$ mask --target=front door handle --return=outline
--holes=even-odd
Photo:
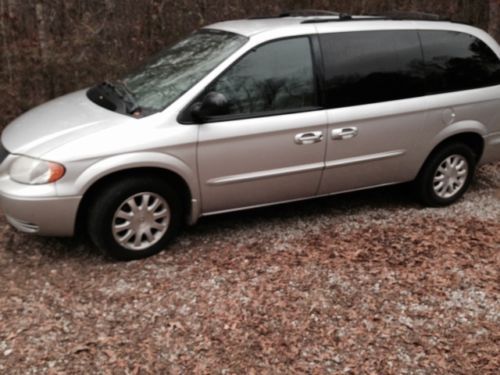
[[[357,136],[359,131],[358,132],[358,128],[354,127],[347,127],[349,128],[344,128],[336,129],[332,130],[332,139],[335,140],[344,140],[351,139]]]
[[[309,145],[317,143],[322,141],[323,139],[323,132],[319,131],[315,131],[317,132],[310,132],[297,134],[295,137],[295,143],[299,145]]]

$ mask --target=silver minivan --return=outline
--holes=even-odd
[[[0,204],[9,223],[20,231],[53,236],[71,236],[82,226],[96,245],[114,258],[127,260],[141,258],[161,251],[184,223],[193,224],[202,216],[412,181],[423,205],[442,206],[456,202],[469,187],[476,166],[500,160],[500,48],[488,34],[476,28],[447,21],[400,19],[393,17],[352,16],[343,14],[313,15],[288,14],[281,17],[229,21],[208,26],[155,56],[148,63],[120,79],[66,95],[29,111],[11,123],[2,133],[0,153]]]

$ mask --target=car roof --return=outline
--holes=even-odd
[[[243,35],[249,37],[264,32],[292,26],[299,25],[304,21],[305,17],[285,17],[281,18],[272,18],[250,19],[246,19],[226,21],[217,23],[207,26],[209,28],[218,29]]]
[[[366,29],[382,29],[387,28],[394,29],[398,26],[408,29],[434,29],[460,31],[473,34],[480,29],[468,25],[449,21],[435,20],[429,20],[395,19],[372,16],[349,16],[349,19],[344,19],[340,16],[308,16],[286,17],[275,17],[235,20],[220,22],[205,27],[207,28],[216,29],[230,32],[250,37],[261,33],[293,27],[299,28],[306,25],[315,24],[326,24],[330,25],[329,29],[342,31],[347,28],[352,29],[354,24],[358,26],[361,30]]]

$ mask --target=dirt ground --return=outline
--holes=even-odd
[[[481,168],[471,192],[460,203],[445,209],[423,209],[413,201],[404,187],[395,187],[210,218],[185,231],[168,251],[146,260],[128,263],[114,263],[79,241],[31,237],[14,232],[0,219],[0,374],[69,373],[219,373],[223,374],[300,373],[494,374],[500,369],[500,164]]]

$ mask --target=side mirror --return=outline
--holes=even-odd
[[[201,102],[197,102],[192,105],[191,109],[191,113],[192,117],[196,122],[203,123],[208,119],[213,116],[220,116],[225,115],[229,113],[229,103],[227,99],[223,94],[216,92],[209,92],[203,99]]]

